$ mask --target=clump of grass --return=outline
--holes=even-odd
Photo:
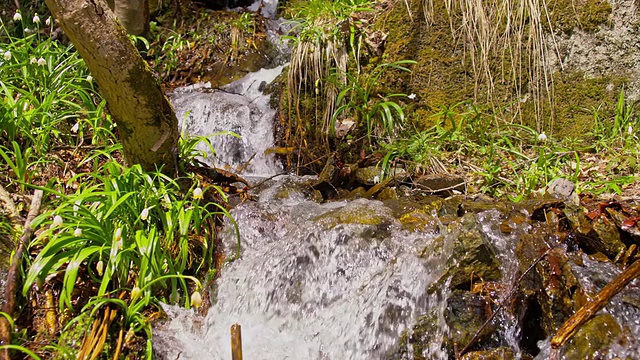
[[[410,72],[406,65],[416,64],[411,60],[404,60],[391,63],[378,65],[368,74],[346,74],[348,81],[338,95],[336,102],[339,106],[333,114],[328,128],[333,130],[338,119],[349,117],[355,120],[355,124],[364,125],[367,138],[371,144],[373,136],[386,137],[389,141],[395,134],[396,130],[401,128],[404,117],[404,111],[401,105],[394,98],[406,97],[406,94],[388,94],[383,98],[376,97],[374,91],[378,85],[379,78],[386,70],[393,69],[401,71]],[[337,74],[333,78],[341,75]]]
[[[322,123],[319,127],[325,135],[331,132],[332,117],[336,109],[340,105],[337,101],[340,90],[347,85],[347,66],[350,52],[355,55],[354,63],[359,64],[358,54],[361,44],[360,33],[355,30],[357,26],[350,17],[352,13],[371,10],[371,2],[366,0],[318,0],[304,1],[292,1],[287,7],[287,15],[296,24],[292,30],[292,35],[284,37],[293,42],[293,48],[288,75],[289,103],[289,109],[300,109],[300,97],[303,92],[309,92],[322,99]],[[333,81],[327,81],[332,75],[334,70]]]

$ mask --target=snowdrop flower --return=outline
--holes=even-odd
[[[96,265],[96,270],[99,276],[102,276],[103,274],[104,266],[104,262],[101,260],[99,260]]]
[[[149,213],[149,208],[144,208],[141,213],[140,217],[142,221],[146,221],[148,219]]]
[[[79,129],[79,122],[76,122],[72,128],[70,129],[72,133],[77,133]]]
[[[122,240],[122,228],[118,228],[117,230],[116,228],[115,235],[115,240],[118,241]]]
[[[13,21],[17,22],[22,20],[22,17],[20,13],[18,12],[16,12],[13,17]]]
[[[414,100],[416,97],[416,95],[417,94],[413,93],[407,96],[409,99]]]
[[[194,189],[193,194],[193,198],[196,199],[203,199],[203,192],[201,188],[199,187],[198,187]]]
[[[45,21],[46,26],[50,26],[51,22],[51,18],[49,16]]]
[[[40,66],[45,66],[46,64],[46,60],[42,57],[37,60],[37,64]]]
[[[374,184],[378,184],[380,181],[380,177],[381,176],[378,175],[374,176],[373,180]]]
[[[93,79],[94,78],[90,75],[89,74],[86,78],[87,82],[91,83]]]
[[[192,307],[198,308],[200,307],[202,303],[202,299],[201,295],[199,291],[195,291],[191,296],[191,300],[190,302]]]
[[[10,60],[11,58],[11,52],[9,51],[5,51],[7,52],[4,52],[3,56],[5,60]]]
[[[137,286],[135,286],[131,291],[131,299],[135,299],[140,296],[141,292],[141,289]]]
[[[30,64],[35,64],[37,63],[37,59],[34,57],[33,56],[30,60]]]
[[[537,140],[543,142],[548,140],[547,136],[545,135],[547,134],[542,133],[541,132],[538,136]]]
[[[24,32],[25,34],[29,34],[33,32],[34,31],[29,28],[24,28]]]
[[[52,227],[54,227],[61,226],[63,223],[63,219],[60,215],[56,215],[53,220]]]
[[[35,13],[32,20],[33,20],[33,23],[38,24],[40,23],[40,19],[37,13]]]
[[[74,236],[77,237],[81,237],[83,233],[82,229],[80,228],[76,228],[74,231]]]
[[[628,134],[631,135],[633,134],[633,129],[632,125],[629,125],[628,128]]]

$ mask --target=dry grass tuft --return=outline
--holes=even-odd
[[[469,62],[473,72],[476,94],[483,89],[489,102],[495,105],[502,96],[497,92],[496,84],[509,84],[518,99],[509,109],[514,121],[522,118],[522,103],[532,100],[536,119],[536,131],[550,133],[553,126],[553,79],[551,75],[551,67],[547,59],[552,46],[548,46],[545,26],[552,29],[546,0],[444,0],[447,11],[455,43],[462,42],[465,52],[464,61]],[[428,23],[433,23],[434,15],[434,0],[423,0],[424,17]],[[551,38],[554,31],[549,31]]]

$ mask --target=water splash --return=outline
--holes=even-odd
[[[276,359],[362,359],[381,358],[396,348],[401,333],[410,328],[415,317],[428,306],[427,287],[440,277],[448,254],[441,254],[439,261],[430,258],[429,267],[417,254],[433,237],[406,231],[381,202],[366,200],[320,204],[310,200],[292,202],[281,194],[287,193],[298,199],[305,196],[304,192],[296,193],[285,181],[267,189],[259,202],[241,204],[232,213],[242,231],[242,258],[227,265],[217,285],[217,302],[198,329],[184,329],[182,323],[194,324],[193,313],[169,307],[171,321],[153,337],[156,351],[174,359],[180,351],[180,359],[230,359],[229,328],[235,322],[242,324],[243,352],[247,358]],[[222,234],[230,249],[236,240],[230,231]]]

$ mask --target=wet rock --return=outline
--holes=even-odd
[[[502,213],[506,214],[511,212],[514,208],[514,204],[503,202],[496,202],[492,200],[488,200],[483,197],[469,201],[462,201],[459,208],[459,214],[478,213],[489,210],[497,210]]]
[[[441,196],[450,196],[456,193],[466,193],[466,183],[465,179],[457,175],[445,174],[428,174],[430,175],[425,175],[413,180],[413,186],[418,189],[428,194],[433,194]]]
[[[534,269],[527,274],[519,284],[520,289],[518,305],[516,312],[527,315],[523,319],[523,333],[530,333],[533,337],[526,341],[535,342],[555,333],[574,312],[573,300],[572,296],[578,291],[579,285],[571,269],[569,259],[562,247],[557,247],[552,250],[540,261],[535,263],[540,257],[551,245],[546,243],[547,235],[540,229],[534,228],[532,233],[523,235],[516,249],[516,254],[520,263],[520,271],[524,273],[529,267],[535,264]]]
[[[427,213],[423,210],[416,210],[400,217],[399,219],[404,228],[408,230],[413,232],[417,231],[435,233],[439,232],[440,222],[438,218],[432,214]]]
[[[605,216],[598,216],[596,220],[591,222],[587,216],[584,208],[576,206],[567,205],[564,210],[565,215],[578,236],[577,240],[580,247],[588,254],[603,253],[612,260],[617,258],[627,248],[621,240],[620,233],[617,226]]]
[[[319,223],[331,228],[341,224],[352,224],[375,225],[379,225],[396,221],[393,217],[390,210],[380,206],[376,206],[369,202],[362,200],[355,200],[344,206],[333,211],[329,211],[317,217],[315,220]]]
[[[626,250],[626,246],[622,243],[617,226],[606,217],[600,216],[593,224],[593,229],[597,235],[600,241],[597,243],[597,250],[607,255],[611,259],[616,259]]]
[[[601,358],[599,354],[606,353],[609,348],[621,334],[621,327],[610,314],[605,313],[596,316],[581,327],[578,331],[567,344],[564,351],[563,359],[570,360],[588,360]]]
[[[461,205],[463,201],[463,196],[459,195],[455,195],[442,200],[442,204],[440,212],[440,216],[445,216],[449,215],[454,216],[459,216]]]
[[[455,222],[449,225],[449,231],[458,233],[453,244],[453,251],[451,256],[447,262],[446,270],[440,281],[445,281],[450,278],[450,288],[470,289],[473,282],[480,280],[487,281],[497,280],[501,278],[500,263],[497,259],[495,249],[491,243],[486,239],[480,230],[480,226],[475,215],[471,214],[466,214],[460,222]]]
[[[407,214],[417,210],[423,210],[423,205],[417,202],[412,201],[404,199],[390,199],[382,202],[392,211],[394,217],[398,219]]]
[[[467,291],[455,290],[447,300],[446,306],[441,317],[437,309],[433,310],[427,315],[420,317],[410,333],[406,333],[401,340],[399,352],[391,359],[401,359],[428,360],[432,358],[439,358],[436,353],[445,352],[449,358],[454,358],[456,346],[459,350],[468,344],[475,334],[491,315],[491,307],[482,297]],[[478,337],[472,349],[479,349],[483,347],[496,346],[492,343],[491,334],[495,329],[495,325],[489,324]],[[408,348],[412,350],[410,354]]]
[[[640,244],[640,227],[638,226],[638,222],[640,219],[638,212],[634,210],[628,215],[623,214],[622,212],[612,208],[606,208],[607,213],[609,214],[616,225],[621,230],[631,235],[632,240],[637,244]]]

